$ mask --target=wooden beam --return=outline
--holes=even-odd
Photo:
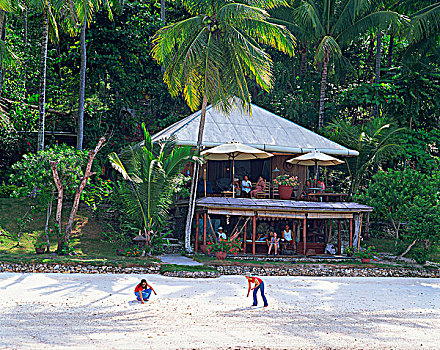
[[[341,252],[341,221],[339,218],[338,223],[338,253],[340,256]]]
[[[203,215],[203,244],[205,245],[207,244],[206,240],[207,228],[207,215],[206,211]]]
[[[222,215],[241,216],[254,216],[254,212],[252,211],[241,210],[227,209],[217,209],[209,208],[208,211],[209,214],[216,215]]]
[[[256,252],[255,248],[256,232],[256,216],[254,216],[253,219],[253,224],[252,241],[252,253],[254,256]]]
[[[199,234],[199,213],[196,213],[196,218],[195,235],[195,252],[198,252],[198,248]]]
[[[351,219],[353,218],[349,219],[349,247],[353,247],[353,219]]]
[[[306,245],[307,227],[307,219],[306,216],[303,220],[303,241],[304,255],[306,255],[307,243]]]

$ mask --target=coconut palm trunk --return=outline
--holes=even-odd
[[[388,52],[388,56],[387,67],[390,68],[392,63],[392,59],[394,46],[394,39],[395,35],[394,32],[391,32],[390,36],[390,40]]]
[[[160,3],[160,17],[162,24],[165,24],[165,0],[161,0]]]
[[[86,16],[82,24],[80,37],[81,45],[81,57],[80,80],[79,94],[78,111],[77,139],[77,149],[81,150],[83,147],[84,121],[85,88],[86,80],[86,69],[87,59],[86,36],[87,20]]]
[[[307,60],[307,47],[304,43],[302,46],[301,44],[301,59],[299,72],[301,78],[302,77],[304,76],[306,72]]]
[[[323,62],[322,76],[321,79],[320,100],[319,110],[318,129],[319,129],[323,128],[324,124],[324,119],[325,99],[325,93],[327,80],[328,72],[328,67],[329,61],[327,57]]]
[[[194,169],[193,176],[191,184],[191,190],[189,202],[188,212],[186,221],[185,234],[185,249],[189,254],[192,250],[191,245],[191,239],[192,223],[194,215],[197,192],[198,176],[200,167],[199,163],[194,163]],[[200,151],[203,139],[204,128],[205,124],[206,116],[207,104],[208,102],[206,94],[204,94],[203,99],[199,126],[197,144],[197,151]]]
[[[375,74],[374,83],[377,84],[379,83],[380,79],[381,58],[382,54],[382,32],[379,28],[377,36],[376,50],[375,65]],[[375,117],[379,115],[379,108],[378,104],[375,103],[373,109],[373,113]]]
[[[48,12],[47,8],[44,8],[42,13],[43,17],[42,30],[41,51],[40,64],[40,77],[39,100],[39,122],[38,139],[37,150],[41,150],[44,149],[45,118],[45,106],[46,84],[47,59],[48,47]]]
[[[6,35],[7,13],[3,10],[1,10],[0,13],[0,39],[2,44],[4,44],[5,43]],[[4,76],[4,64],[3,59],[0,63],[0,97],[1,95],[3,86]]]

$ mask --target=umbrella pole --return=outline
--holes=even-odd
[[[235,159],[233,156],[232,175],[232,184],[233,198],[235,198]]]
[[[206,165],[208,164],[205,164],[205,166],[203,170],[204,170],[204,188],[205,198],[207,195],[207,187],[206,172]]]

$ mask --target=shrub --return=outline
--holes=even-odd
[[[138,257],[142,255],[142,253],[141,249],[137,246],[132,246],[134,247],[127,248],[124,253],[126,257]]]
[[[10,197],[13,193],[13,192],[18,190],[18,186],[11,184],[6,185],[4,181],[3,182],[1,186],[0,184],[0,198],[5,198]]]

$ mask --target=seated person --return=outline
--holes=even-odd
[[[223,228],[220,226],[218,229],[217,236],[219,241],[222,240],[226,240],[227,238],[226,234],[227,233],[223,232]]]
[[[300,196],[301,199],[307,199],[310,192],[311,192],[310,187],[311,189],[311,184],[309,180],[307,180],[306,183],[303,188],[302,192]]]
[[[269,247],[268,251],[267,256],[269,256],[273,245],[274,248],[274,256],[277,256],[277,252],[279,244],[280,239],[278,238],[276,232],[273,232],[272,235],[271,239],[269,241]]]
[[[256,238],[256,242],[257,241],[263,242],[267,240],[267,236],[263,233],[259,233]]]
[[[286,225],[283,231],[282,232],[282,240],[284,240],[284,249],[286,249],[288,245],[294,249],[295,249],[295,245],[294,234],[290,228],[289,225],[286,224]]]
[[[249,182],[248,176],[245,175],[244,178],[241,183],[241,190],[243,197],[249,197],[249,193],[251,192],[252,186],[250,180]]]
[[[250,192],[250,194],[251,198],[252,198],[256,197],[257,193],[262,192],[264,192],[265,188],[265,182],[261,175],[258,181],[256,184],[256,185],[255,189]]]
[[[233,191],[235,191],[236,198],[237,196],[238,198],[241,194],[241,190],[239,184],[239,180],[238,178],[234,178],[233,187]]]

